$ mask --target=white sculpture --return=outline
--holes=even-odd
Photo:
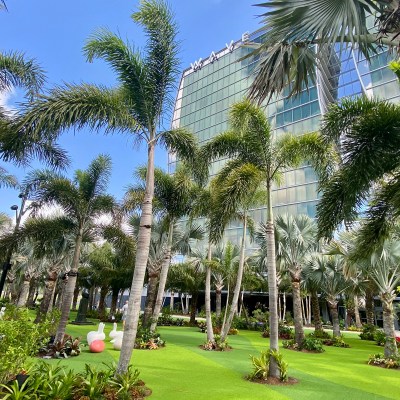
[[[113,339],[119,334],[119,331],[117,331],[117,323],[113,323],[113,329],[110,331],[109,336],[112,340]]]
[[[1,307],[0,312],[0,318],[1,320],[5,312],[6,307]]]
[[[90,331],[87,335],[87,340],[89,346],[94,340],[105,340],[105,333],[103,332],[104,330],[105,324],[103,323],[99,323],[98,330],[96,331]]]
[[[123,337],[123,332],[121,331],[119,335],[117,335],[113,341],[113,348],[116,350],[121,350]]]

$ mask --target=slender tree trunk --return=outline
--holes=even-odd
[[[222,292],[219,286],[216,286],[215,292],[216,294],[216,316],[220,318],[222,306]]]
[[[24,277],[24,279],[22,283],[18,299],[16,307],[25,307],[27,302],[27,298],[29,293],[30,282],[30,278],[28,277]]]
[[[61,280],[60,284],[60,288],[55,306],[57,309],[61,310],[62,305],[64,301],[65,293],[68,282],[68,277],[66,274]],[[74,289],[71,296],[71,304],[72,306],[73,293],[75,289],[74,287]]]
[[[111,304],[110,313],[113,315],[115,315],[117,308],[118,297],[120,289],[118,288],[112,288],[112,293]]]
[[[31,278],[30,284],[28,296],[27,301],[27,307],[33,307],[34,305],[34,301],[35,291],[38,284],[38,280],[34,278],[32,280]]]
[[[159,275],[159,271],[154,271],[148,274],[147,295],[143,317],[143,321],[142,323],[143,327],[148,328],[150,327],[157,296],[157,287]]]
[[[282,314],[281,301],[281,297],[279,291],[278,292],[277,304],[278,312],[278,317],[280,323],[283,319]]]
[[[222,326],[225,326],[226,322],[227,314],[229,306],[229,302],[230,288],[230,283],[228,279],[227,292],[227,296],[225,304],[224,316],[223,319]]]
[[[278,343],[278,323],[277,300],[277,280],[276,267],[275,244],[274,226],[271,195],[271,182],[267,181],[267,221],[266,225],[267,247],[267,252],[268,256],[267,258],[268,280],[269,302],[269,314],[270,336],[270,350],[277,351],[279,350]],[[270,377],[279,378],[280,374],[278,366],[275,359],[271,354],[270,359],[270,365],[268,374]]]
[[[355,323],[357,328],[362,328],[362,325],[359,311],[359,307],[358,296],[356,295],[354,295],[354,305]]]
[[[383,329],[386,337],[384,349],[384,354],[387,358],[391,357],[395,358],[398,357],[398,352],[396,342],[395,340],[394,323],[393,296],[389,293],[382,293],[380,297],[381,297],[383,309]]]
[[[89,310],[93,310],[94,303],[94,299],[95,287],[93,286],[91,286],[89,290],[89,301],[88,308]]]
[[[302,303],[300,287],[300,275],[301,271],[298,266],[295,266],[296,272],[291,274],[292,280],[291,284],[292,288],[293,300],[293,311],[295,334],[295,342],[301,347],[304,340],[304,335],[302,309]]]
[[[322,323],[319,304],[318,295],[316,291],[311,291],[311,299],[313,316],[315,329],[315,332],[319,332],[322,333],[323,331]]]
[[[172,290],[170,293],[170,310],[173,311],[174,311],[174,293]]]
[[[226,338],[228,334],[232,324],[233,319],[236,313],[237,313],[238,303],[242,281],[243,274],[245,261],[245,248],[247,229],[247,214],[245,211],[244,215],[243,230],[240,253],[239,264],[237,274],[236,284],[230,309],[229,315],[226,322],[223,326],[221,332],[221,341],[223,342]]]
[[[376,324],[375,323],[374,302],[374,292],[372,288],[371,287],[367,287],[365,294],[365,306],[366,310],[367,324],[372,325]]]
[[[138,235],[135,265],[130,294],[128,305],[128,312],[124,330],[124,333],[119,361],[116,372],[117,375],[127,371],[131,358],[135,342],[141,307],[141,299],[146,268],[148,260],[149,251],[151,236],[152,214],[152,205],[154,194],[154,162],[155,140],[155,132],[151,132],[150,137],[151,138],[148,144],[148,155],[146,179],[146,188],[141,210],[140,226]]]
[[[65,331],[69,316],[74,292],[76,284],[77,278],[81,245],[82,241],[83,229],[81,226],[75,241],[75,246],[71,269],[68,275],[68,279],[66,284],[61,307],[61,315],[59,324],[56,335],[55,342],[61,342],[64,337]]]
[[[77,285],[74,291],[73,299],[72,304],[72,310],[77,310],[77,303],[80,290],[80,289]]]
[[[164,295],[168,274],[171,261],[172,247],[173,243],[174,219],[171,219],[169,226],[168,239],[166,252],[162,264],[159,283],[157,295],[155,302],[153,315],[152,316],[152,321],[150,329],[153,333],[156,329],[159,316],[162,306]]]
[[[198,298],[198,293],[197,291],[194,293],[192,293],[192,299],[190,311],[190,319],[189,323],[193,326],[196,325],[196,314]]]
[[[286,320],[286,292],[283,292],[283,318],[281,319]]]
[[[331,298],[327,298],[327,300],[329,307],[332,319],[333,329],[333,337],[337,337],[340,336],[340,328],[338,311],[337,307],[338,303],[335,299]]]
[[[244,308],[244,288],[243,286],[241,292],[240,297],[240,301],[239,314],[238,312],[239,317],[241,317],[243,308]]]
[[[100,289],[100,295],[98,311],[100,317],[104,317],[106,313],[106,305],[105,300],[107,295],[109,291],[109,287],[107,286],[102,286]]]
[[[57,279],[57,271],[54,269],[49,269],[47,273],[46,279],[44,287],[43,297],[35,320],[35,324],[41,322],[46,316],[49,310],[52,305],[52,300],[54,292]]]
[[[206,315],[207,337],[207,341],[214,342],[214,336],[212,323],[211,312],[211,293],[210,295],[211,289],[211,264],[210,266],[211,258],[211,243],[209,239],[208,249],[206,270],[205,293],[205,311]]]

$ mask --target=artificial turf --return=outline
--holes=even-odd
[[[346,340],[352,348],[343,348],[325,347],[326,351],[320,354],[298,352],[282,349],[285,359],[289,364],[289,375],[299,379],[299,384],[287,386],[269,386],[248,382],[243,377],[251,371],[250,354],[257,355],[268,346],[268,340],[261,337],[260,332],[242,331],[236,336],[229,336],[229,344],[234,348],[230,352],[210,352],[200,349],[199,345],[205,341],[205,334],[200,333],[198,329],[186,327],[161,327],[159,331],[167,343],[166,347],[158,350],[134,350],[132,364],[140,370],[142,378],[153,391],[151,399],[155,400],[244,399],[264,399],[273,400],[288,399],[361,400],[400,399],[400,371],[370,366],[365,363],[369,355],[383,350],[372,342],[361,341],[356,334],[348,334]],[[118,360],[119,352],[113,349],[107,337],[106,351],[99,354],[91,354],[85,346],[80,356],[60,361],[67,367],[82,371],[85,363],[96,364],[107,363]],[[68,325],[67,332],[75,336],[81,336],[84,340],[87,332],[95,327]],[[112,324],[106,324],[106,335],[112,328]]]

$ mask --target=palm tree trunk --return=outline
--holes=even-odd
[[[61,342],[64,337],[65,331],[69,316],[74,292],[76,284],[79,264],[80,251],[82,242],[83,228],[81,227],[77,235],[75,242],[75,246],[71,269],[68,275],[67,281],[63,297],[63,301],[61,307],[61,315],[59,324],[56,335],[55,342]]]
[[[337,307],[338,303],[335,299],[331,298],[327,298],[327,300],[329,307],[332,319],[333,331],[333,337],[337,337],[340,336],[340,328],[338,311]]]
[[[374,302],[374,292],[372,288],[368,286],[365,292],[365,306],[366,310],[367,324],[372,325],[376,324],[375,323]]]
[[[302,303],[300,287],[300,273],[293,273],[292,276],[292,282],[291,282],[293,298],[293,313],[295,333],[295,342],[301,347],[304,340],[304,336],[302,308]]]
[[[109,290],[108,286],[102,286],[100,290],[99,308],[98,309],[99,315],[100,317],[104,317],[106,313],[106,307],[105,300]]]
[[[277,351],[279,350],[278,343],[278,322],[277,299],[277,280],[276,267],[275,244],[274,226],[271,195],[271,182],[267,181],[267,221],[266,225],[267,247],[267,252],[268,256],[267,259],[269,302],[269,314],[270,336],[270,350]],[[268,374],[270,377],[279,378],[280,375],[278,366],[275,359],[271,354],[270,359],[270,366]]]
[[[29,293],[30,282],[30,278],[28,277],[24,277],[23,283],[22,283],[18,299],[16,306],[19,307],[25,307],[27,302],[28,293]]]
[[[41,322],[46,316],[49,310],[52,305],[52,301],[56,283],[57,279],[57,272],[53,269],[49,269],[47,273],[44,289],[43,296],[35,321],[35,323]]]
[[[173,311],[174,311],[174,293],[172,290],[170,293],[170,310]]]
[[[354,295],[354,309],[355,319],[356,327],[358,328],[362,328],[362,325],[359,310],[358,296],[356,295]]]
[[[227,295],[225,305],[224,315],[223,319],[222,326],[224,326],[226,322],[228,308],[229,306],[230,288],[230,282],[228,278],[227,293]]]
[[[320,309],[319,304],[318,295],[316,291],[311,291],[311,298],[312,308],[313,318],[314,322],[315,332],[321,332],[322,334],[323,329],[322,322],[320,314]]]
[[[163,261],[161,270],[157,296],[154,307],[154,311],[152,317],[152,321],[150,329],[153,333],[156,329],[159,316],[162,306],[164,295],[168,274],[171,261],[172,248],[173,240],[174,220],[171,219],[169,227],[168,240],[166,252]]]
[[[222,292],[218,285],[215,290],[216,296],[216,315],[218,318],[221,314],[222,304]]]
[[[390,293],[382,293],[381,297],[383,308],[383,329],[386,337],[384,349],[384,354],[386,358],[392,357],[396,358],[398,355],[397,344],[396,346],[394,327],[394,317],[393,302],[393,298]]]
[[[151,132],[150,139],[148,143],[148,156],[146,178],[146,186],[144,199],[141,208],[142,212],[140,220],[140,225],[137,242],[137,247],[134,272],[133,276],[128,305],[128,312],[125,324],[124,333],[119,361],[116,371],[117,375],[127,371],[131,358],[136,338],[138,324],[140,315],[142,291],[148,258],[151,236],[152,214],[152,205],[154,194],[154,168],[155,132]]]
[[[33,278],[32,280],[31,278],[30,284],[29,291],[27,299],[27,307],[33,307],[34,305],[34,301],[35,291],[38,283],[37,279]]]
[[[283,304],[282,319],[285,320],[286,320],[286,292],[284,292],[283,295]]]
[[[80,289],[77,285],[74,291],[74,294],[72,304],[72,308],[73,310],[77,310],[77,302],[80,290]]]
[[[233,319],[236,313],[237,313],[238,303],[242,281],[245,259],[245,248],[247,229],[247,212],[244,213],[243,232],[241,244],[239,264],[237,274],[236,284],[230,309],[229,315],[226,322],[223,326],[221,332],[221,343],[225,340],[231,327]]]
[[[61,280],[60,285],[59,294],[58,292],[57,300],[55,304],[55,308],[61,310],[62,305],[64,300],[66,287],[68,283],[68,275],[64,275]],[[72,292],[71,301],[71,306],[72,304],[73,294]],[[75,289],[75,287],[73,291],[74,293]]]
[[[211,264],[210,266],[211,258],[211,242],[209,239],[208,249],[206,270],[205,293],[205,311],[206,315],[207,337],[207,341],[214,342],[214,336],[212,323],[211,312],[211,293],[210,295],[211,289]]]
[[[95,287],[93,286],[91,286],[89,290],[89,301],[88,308],[89,310],[93,310],[94,302],[94,297]]]
[[[118,288],[112,288],[112,292],[111,305],[110,312],[113,316],[116,312],[117,308],[118,297],[120,289]]]
[[[192,299],[190,309],[190,319],[189,323],[193,326],[196,325],[196,314],[198,297],[198,293],[197,291],[194,293],[192,293]]]
[[[145,308],[143,316],[142,326],[146,328],[150,326],[156,301],[157,295],[157,286],[159,275],[159,271],[153,271],[148,274],[147,294],[146,299]]]

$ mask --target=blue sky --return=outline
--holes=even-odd
[[[141,47],[144,41],[143,31],[133,23],[130,16],[137,8],[139,1],[116,0],[112,1],[98,0],[63,1],[45,0],[33,1],[7,0],[8,12],[0,12],[0,51],[18,50],[24,52],[27,56],[36,58],[47,74],[47,87],[69,83],[78,83],[85,82],[113,86],[115,82],[113,74],[106,64],[100,61],[88,64],[82,54],[82,48],[88,38],[96,29],[104,27],[118,34],[136,46]],[[180,32],[182,69],[186,68],[194,61],[222,48],[232,40],[238,40],[245,31],[255,31],[259,26],[259,19],[255,17],[262,9],[252,6],[255,1],[243,0],[170,0],[170,4],[175,13]],[[146,151],[144,146],[134,148],[131,139],[127,136],[118,135],[108,136],[92,133],[88,130],[68,131],[60,135],[59,144],[68,152],[71,159],[71,167],[66,173],[71,176],[76,169],[84,169],[99,153],[108,154],[113,158],[113,171],[108,192],[120,199],[126,186],[133,181],[133,174],[135,167],[144,163]],[[11,204],[18,204],[17,191],[10,189],[1,189],[0,210],[12,214],[9,208]],[[42,167],[35,162],[31,168],[22,169],[9,164],[1,163],[21,180],[30,169]],[[167,158],[165,150],[159,149],[156,156],[156,163],[159,167],[166,168]],[[11,104],[19,99],[17,94],[1,101]]]

